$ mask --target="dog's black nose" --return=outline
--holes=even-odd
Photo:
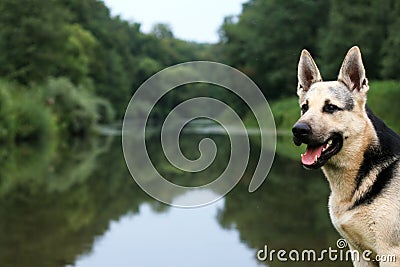
[[[292,131],[293,135],[298,138],[303,138],[309,136],[311,133],[311,127],[307,124],[302,122],[298,122],[293,126]]]

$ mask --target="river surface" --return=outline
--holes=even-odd
[[[326,249],[338,249],[336,242],[339,237],[332,226],[328,215],[327,202],[329,191],[328,183],[320,171],[307,171],[302,168],[299,161],[277,154],[267,179],[257,191],[249,194],[248,187],[252,171],[257,161],[257,142],[253,142],[249,167],[239,184],[223,198],[209,205],[199,208],[177,208],[162,204],[145,194],[131,177],[124,160],[120,136],[100,136],[86,140],[74,140],[66,142],[50,142],[34,145],[27,144],[1,150],[0,197],[0,266],[44,267],[49,266],[106,267],[142,266],[147,267],[168,267],[281,266],[352,266],[350,262],[341,260],[338,251],[336,260],[330,260],[326,254],[323,262],[313,262],[301,260],[301,253],[305,250],[315,250],[317,254]],[[221,156],[216,157],[212,167],[203,174],[184,174],[172,168],[162,155],[161,145],[151,145],[150,155],[155,166],[162,173],[167,174],[178,182],[190,179],[190,184],[196,184],[199,179],[203,184],[220,173],[229,156],[229,140],[226,136],[219,134],[211,137],[218,146],[218,152]],[[198,141],[205,137],[204,133],[191,131],[181,136],[182,151],[197,151]],[[272,259],[261,260],[257,258],[258,251],[263,250],[259,258],[265,256],[265,247],[268,252],[282,250],[286,251],[286,261],[278,259],[277,254],[272,254]],[[291,143],[290,136],[278,137],[279,143]],[[288,256],[291,250],[299,251],[300,257],[297,261],[295,252],[291,252],[292,260]],[[157,143],[158,138],[156,134],[150,144]]]

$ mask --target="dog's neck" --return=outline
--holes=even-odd
[[[364,151],[366,151],[368,147],[379,142],[379,141],[371,121],[367,120],[362,130],[363,134],[357,137],[353,140],[343,140],[351,144],[343,145],[342,152],[338,154],[324,165],[322,169],[329,182],[333,197],[343,205],[353,205],[357,194],[360,193],[356,191],[357,183],[357,177],[364,160]]]
[[[347,168],[340,167],[336,165],[326,164],[322,169],[329,183],[331,191],[331,195],[336,201],[341,203],[343,206],[347,206],[349,207],[353,204],[354,190],[356,186],[356,178],[358,173],[358,169],[351,166]],[[361,166],[361,161],[356,165]]]

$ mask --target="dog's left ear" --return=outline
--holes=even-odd
[[[338,80],[346,85],[350,91],[358,90],[357,91],[367,92],[369,88],[361,55],[360,49],[356,46],[353,46],[348,52],[343,62],[339,73]]]

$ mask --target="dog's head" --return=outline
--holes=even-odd
[[[306,152],[302,156],[302,163],[305,167],[314,169],[322,166],[328,162],[332,163],[338,160],[345,144],[347,150],[352,149],[356,149],[358,136],[361,136],[367,120],[365,111],[366,95],[369,88],[365,73],[360,51],[358,47],[353,47],[348,52],[341,67],[337,81],[332,81],[324,82],[316,64],[307,50],[302,51],[298,67],[298,85],[297,92],[301,109],[301,116],[292,129],[294,142],[296,145],[307,144]]]

